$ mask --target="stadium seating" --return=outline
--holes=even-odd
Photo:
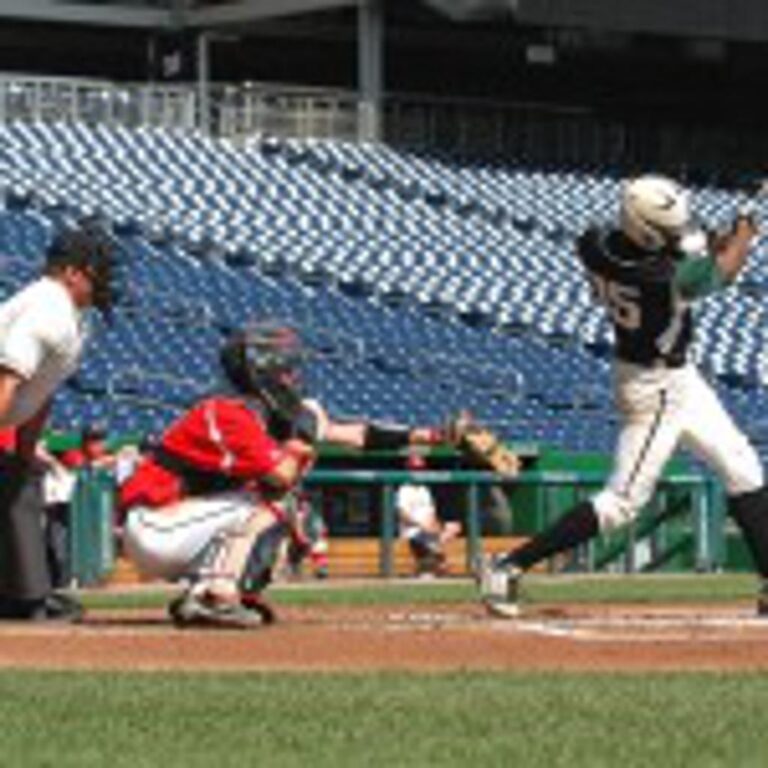
[[[242,147],[186,133],[77,124],[11,123],[0,127],[2,169],[7,182],[0,222],[1,292],[7,293],[35,273],[49,229],[64,218],[98,217],[109,224],[120,247],[124,287],[121,306],[111,325],[98,324],[96,341],[81,373],[55,408],[56,418],[68,424],[106,416],[121,430],[155,431],[182,403],[217,384],[215,349],[223,331],[254,315],[273,315],[300,326],[314,352],[308,371],[309,384],[335,413],[410,421],[436,421],[465,406],[512,438],[539,441],[573,449],[609,450],[616,430],[609,405],[608,361],[609,330],[572,258],[572,239],[588,222],[613,215],[619,181],[612,174],[568,169],[531,169],[513,162],[468,163],[398,152],[385,146],[259,138]],[[740,417],[759,402],[766,331],[761,296],[768,276],[760,253],[741,290],[705,302],[699,311],[701,364],[714,375]],[[714,186],[694,188],[694,206],[709,220],[724,221],[739,202],[739,196]]]

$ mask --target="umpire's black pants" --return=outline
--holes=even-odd
[[[52,589],[47,565],[43,529],[43,500],[42,475],[17,456],[0,452],[0,597],[27,600],[43,599]]]

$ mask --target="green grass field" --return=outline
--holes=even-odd
[[[474,673],[458,670],[447,674],[380,673],[330,674],[268,673],[54,673],[7,671],[0,673],[0,766],[109,766],[203,767],[252,766],[389,766],[521,766],[539,768],[588,766],[659,767],[764,766],[768,761],[768,673],[591,674],[581,673]],[[623,602],[741,600],[752,595],[755,580],[746,576],[579,578],[531,578],[527,588],[530,601],[619,601]],[[276,604],[463,601],[474,597],[468,583],[448,582],[410,585],[395,584],[346,587],[276,588],[272,591]],[[128,595],[90,594],[85,598],[90,608],[161,605],[167,596],[156,592],[135,592]]]
[[[0,719],[3,766],[101,766],[224,767],[233,766],[526,766],[531,768],[561,766],[680,766],[765,766],[768,745],[764,716],[768,706],[768,678],[764,675],[646,675],[642,676],[494,674],[403,675],[399,674],[341,675],[254,674],[200,675],[25,673],[8,672],[0,676]]]
[[[524,597],[532,603],[561,602],[595,603],[608,602],[636,603],[677,602],[682,603],[729,602],[754,598],[756,586],[755,577],[749,574],[707,575],[628,575],[606,576],[567,575],[549,576],[536,574],[525,578]],[[313,582],[299,585],[279,584],[269,590],[268,595],[278,605],[319,605],[323,604],[356,605],[413,602],[434,603],[458,603],[476,600],[475,586],[468,580],[409,581],[396,579],[391,581],[377,581],[351,583]],[[167,593],[141,589],[122,592],[91,591],[83,598],[87,606],[92,609],[123,607],[145,608],[162,605],[167,599]]]

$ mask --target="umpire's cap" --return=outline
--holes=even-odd
[[[111,307],[113,299],[112,275],[113,269],[112,247],[104,233],[95,230],[75,229],[65,229],[55,235],[46,253],[46,273],[56,272],[68,266],[83,270],[89,273],[93,282],[93,305],[103,311],[108,311]]]

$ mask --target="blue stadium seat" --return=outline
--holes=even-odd
[[[343,142],[259,139],[241,147],[194,134],[66,123],[9,123],[0,127],[7,181],[0,219],[1,290],[6,294],[35,274],[52,227],[59,221],[98,214],[113,222],[126,267],[129,302],[99,335],[82,373],[83,392],[64,397],[57,413],[71,416],[104,400],[94,383],[117,382],[132,370],[159,373],[140,417],[123,403],[109,411],[120,427],[140,424],[155,430],[179,404],[171,382],[192,372],[203,389],[216,381],[215,349],[223,331],[254,315],[273,315],[302,327],[316,351],[308,371],[313,386],[336,412],[402,420],[437,420],[459,407],[470,406],[481,417],[506,425],[512,435],[570,447],[607,447],[615,427],[597,406],[601,396],[607,400],[609,329],[574,261],[572,239],[587,223],[614,215],[619,181],[609,172],[532,168],[516,162],[474,163]],[[762,298],[768,278],[768,261],[756,259],[738,289],[702,304],[699,312],[701,360],[746,418],[764,377],[763,351],[768,340]],[[706,217],[726,221],[741,197],[710,184],[693,190],[695,207]]]

